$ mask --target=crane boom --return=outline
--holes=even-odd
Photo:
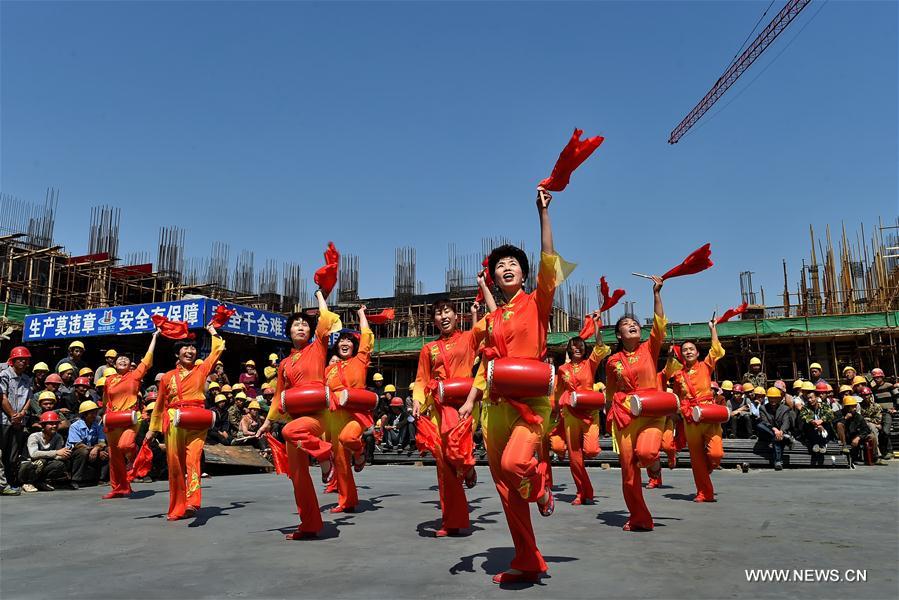
[[[744,52],[736,59],[716,82],[711,89],[670,134],[668,144],[675,144],[715,103],[752,64],[777,37],[812,0],[789,0],[786,4]]]

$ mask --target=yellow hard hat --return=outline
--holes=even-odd
[[[396,392],[396,388],[393,384],[389,384],[385,386],[384,391],[387,392]]]
[[[852,366],[845,366],[842,370],[842,372],[844,375],[849,371],[857,372],[855,368]]]
[[[214,381],[209,384],[208,389],[217,389],[221,387],[219,383],[215,381]]]
[[[254,360],[250,359],[245,362],[245,366],[256,366]]]
[[[734,387],[734,386],[733,382],[729,380],[726,380],[721,383],[721,389],[727,391],[732,391]]]
[[[234,395],[234,398],[237,399],[242,399],[246,400],[247,398],[246,394],[245,393],[241,391]]]
[[[867,384],[867,380],[863,377],[865,376],[858,375],[857,376],[853,378],[852,383],[853,386],[860,384]]]
[[[413,390],[415,386],[415,382],[414,381],[410,383],[408,387],[411,390]]]
[[[277,373],[277,369],[275,367],[271,366],[266,366],[264,369],[264,375],[266,379],[271,379],[275,377]]]
[[[855,406],[858,404],[858,400],[856,396],[850,395],[846,395],[842,400],[842,406],[846,407],[849,406]]]
[[[104,356],[107,358],[117,358],[118,354],[116,350],[112,349],[111,349],[107,351],[106,352]]]
[[[96,387],[104,387],[106,382],[106,378],[105,376],[99,378],[96,383]]]
[[[70,370],[74,370],[74,366],[72,363],[68,362],[64,362],[57,367],[57,373],[61,374],[65,372]]]
[[[595,382],[593,386],[593,391],[600,392],[605,390],[605,384],[602,382]]]
[[[81,414],[94,410],[99,410],[99,406],[95,402],[91,400],[87,400],[80,403],[78,412]]]
[[[373,376],[373,381],[383,381],[383,375],[380,373],[375,373]]]
[[[32,371],[35,372],[43,371],[45,372],[49,372],[49,366],[44,362],[37,362],[33,367]]]
[[[233,391],[231,386],[227,384],[225,384],[225,385],[221,387],[221,392],[225,393]]]
[[[841,385],[839,389],[840,394],[847,392],[851,392],[852,391],[852,387],[848,385]]]
[[[72,348],[79,348],[83,350],[85,348],[84,344],[80,341],[76,340],[76,341],[71,342],[68,347],[71,349]]]
[[[802,384],[802,391],[809,391],[814,392],[816,389],[816,385],[809,381],[804,381]]]
[[[232,390],[241,390],[245,389],[246,386],[242,383],[237,383],[232,386]]]
[[[761,361],[758,357],[752,357],[749,364],[752,366],[753,365],[760,365],[762,364]]]
[[[278,356],[276,353],[272,353],[268,356],[268,360],[271,362],[279,361],[278,360]]]
[[[258,401],[254,400],[248,404],[247,409],[261,409],[261,406]]]
[[[760,386],[758,386],[751,390],[753,394],[765,395],[766,393],[766,389]]]
[[[80,376],[85,376],[94,372],[91,368],[87,367],[81,368],[78,374]]]
[[[56,400],[56,397],[55,393],[48,390],[45,390],[40,393],[38,397],[39,401],[47,399]]]
[[[146,404],[145,410],[149,412],[152,412],[155,407],[156,403],[157,402],[153,402],[147,405]]]
[[[116,369],[111,367],[105,367],[102,373],[103,378],[104,377],[108,377],[117,373]]]
[[[817,362],[810,364],[809,368],[810,370],[812,369],[823,370],[822,366],[818,363]]]
[[[797,390],[802,389],[804,383],[802,379],[796,379],[792,385],[792,389]]]
[[[217,403],[225,401],[229,400],[228,399],[224,394],[217,394],[214,399],[214,402]]]
[[[757,391],[760,390],[769,398],[782,398],[782,391],[775,387],[769,387],[766,393],[762,388],[756,388]]]

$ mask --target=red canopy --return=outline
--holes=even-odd
[[[395,308],[388,308],[383,310],[376,314],[370,315],[365,315],[369,323],[375,325],[383,324],[394,319],[395,317]]]

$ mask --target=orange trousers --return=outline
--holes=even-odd
[[[621,467],[623,496],[630,514],[629,519],[630,524],[635,527],[652,528],[653,524],[651,515],[644,501],[642,489],[641,467],[649,467],[658,460],[662,439],[665,417],[634,417],[625,429],[615,431]]]
[[[463,486],[463,482],[447,459],[445,455],[448,443],[448,433],[459,422],[457,409],[445,407],[441,410],[437,410],[435,415],[431,417],[441,435],[440,444],[435,450],[434,456],[436,465],[438,486],[443,529],[466,529],[470,527],[470,523],[467,498]]]
[[[565,430],[569,455],[569,465],[577,490],[577,496],[584,500],[594,500],[594,491],[584,463],[584,457],[592,458],[598,455],[600,451],[599,436],[598,412],[593,415],[592,423],[588,425],[581,419],[566,412],[564,416]]]
[[[710,475],[713,470],[718,467],[724,455],[722,437],[722,429],[719,423],[696,423],[685,422],[685,430],[690,456],[691,467],[698,496],[708,500],[714,500],[714,490]]]
[[[207,430],[191,430],[180,428],[171,423],[165,437],[168,472],[170,501],[168,511],[168,517],[174,519],[183,517],[188,506],[199,508],[202,500],[201,481],[201,457],[207,434]]]
[[[548,482],[544,463],[538,461],[537,456],[543,453],[544,439],[548,437],[543,425],[527,423],[509,403],[489,404],[485,407],[483,430],[490,470],[498,491],[513,541],[515,555],[509,567],[523,571],[542,572],[547,571],[547,566],[537,547],[531,520],[529,503],[535,502],[542,497]],[[550,417],[551,407],[547,398],[529,400],[532,409],[547,423]]]
[[[109,481],[111,488],[111,492],[119,494],[128,494],[132,492],[127,476],[126,461],[133,459],[137,452],[136,439],[137,426],[125,429],[113,429],[105,432],[108,444],[109,460]]]
[[[299,532],[316,533],[322,529],[323,525],[316,493],[309,471],[309,455],[319,460],[327,460],[331,452],[331,444],[321,439],[326,430],[327,415],[323,412],[313,416],[299,417],[286,424],[282,431],[288,458],[288,475],[293,485],[295,500],[300,520]]]
[[[333,446],[336,488],[338,493],[338,505],[345,508],[355,508],[358,504],[358,494],[353,473],[353,462],[351,458],[362,454],[364,447],[361,437],[362,433],[362,427],[349,411],[339,409],[330,414],[329,438]]]

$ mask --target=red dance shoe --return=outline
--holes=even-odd
[[[197,513],[199,509],[199,507],[192,505],[188,505],[185,511],[185,518],[194,517]]]
[[[572,505],[576,506],[585,505],[593,505],[595,502],[593,498],[583,498],[579,495],[577,495],[572,502]]]
[[[546,489],[546,493],[548,496],[547,501],[542,505],[538,503],[538,508],[541,516],[548,517],[552,515],[554,511],[554,497],[552,493],[551,488],[547,487]]]
[[[366,465],[365,455],[361,455],[354,458],[353,470],[357,473],[362,471]]]
[[[435,537],[439,538],[444,537],[453,536],[457,536],[460,530],[457,528],[441,528],[435,532]]]
[[[350,513],[355,513],[355,507],[345,507],[338,505],[332,508],[328,511],[332,514],[345,513],[343,512]]]
[[[317,538],[318,534],[315,532],[309,532],[298,530],[291,533],[285,535],[285,539],[292,541],[300,540],[313,539]]]
[[[103,499],[127,498],[130,494],[130,492],[110,492],[100,497]]]
[[[632,524],[630,520],[628,520],[623,527],[623,531],[652,531],[654,526],[654,525],[647,526],[635,524]]]
[[[517,573],[507,571],[496,575],[492,579],[493,583],[498,584],[531,583],[537,583],[541,574],[542,573],[534,571],[525,571]]]
[[[656,473],[648,473],[649,480],[646,486],[647,489],[652,489],[657,488],[662,486],[662,474],[661,469]]]
[[[715,497],[710,497],[712,498],[707,497],[701,493],[697,493],[695,496],[693,501],[699,503],[716,502]]]
[[[470,489],[474,488],[477,484],[477,472],[473,466],[466,475],[464,479],[464,483],[467,488]]]

